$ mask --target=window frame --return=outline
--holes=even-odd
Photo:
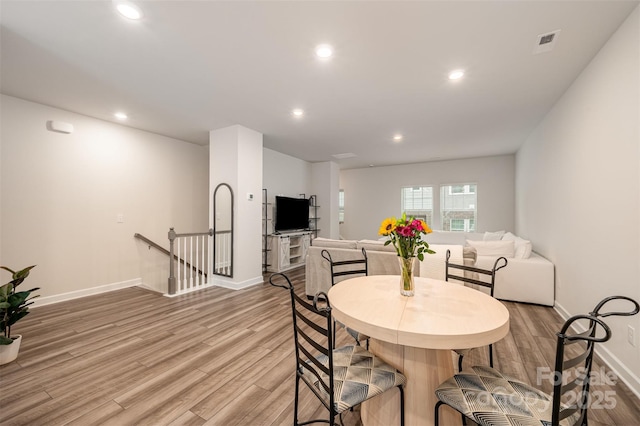
[[[440,197],[439,216],[441,229],[453,232],[475,232],[477,228],[478,212],[478,186],[477,182],[470,182],[466,183],[446,184],[440,185]],[[457,223],[457,227],[452,226],[454,221]],[[459,221],[463,221],[461,229]]]
[[[339,189],[338,198],[338,214],[339,224],[343,224],[344,223],[345,213],[344,203],[345,199],[345,193],[344,189]]]
[[[407,213],[407,215],[424,220],[431,228],[433,224],[435,213],[435,208],[434,185],[406,185],[401,187],[401,211]],[[423,193],[419,199],[422,208],[407,208],[406,202],[407,204],[406,192],[409,188],[414,191],[419,189]],[[430,197],[424,197],[425,190],[430,193]],[[415,197],[411,200],[414,206],[416,198]],[[430,206],[430,208],[424,208],[425,204]]]

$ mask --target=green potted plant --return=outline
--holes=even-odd
[[[39,296],[30,294],[40,288],[34,288],[24,291],[16,291],[16,288],[28,277],[30,272],[36,265],[33,265],[18,271],[14,271],[7,267],[1,266],[0,268],[12,273],[12,277],[11,281],[4,285],[0,286],[0,329],[4,332],[0,336],[0,365],[8,363],[16,359],[18,354],[22,336],[21,335],[11,336],[11,327],[18,321],[24,317],[29,313],[29,305],[33,304],[32,299]]]

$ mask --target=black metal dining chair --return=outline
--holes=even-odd
[[[338,261],[334,261],[329,251],[325,249],[321,251],[321,255],[329,264],[331,280],[331,286],[337,284],[341,279],[350,278],[357,276],[368,276],[368,259],[366,250],[362,247],[362,258]],[[336,325],[346,330],[348,334],[352,336],[359,346],[364,342],[368,350],[369,336],[351,328],[346,326],[337,320],[334,324],[334,331],[337,329]],[[334,333],[334,347],[336,342],[336,337]]]
[[[291,298],[296,364],[295,398],[294,407],[294,425],[303,425],[319,422],[335,425],[335,418],[338,414],[342,423],[341,414],[364,401],[391,390],[395,387],[399,388],[401,425],[404,425],[404,386],[407,379],[392,366],[386,363],[361,346],[351,345],[333,348],[333,322],[331,314],[331,306],[327,295],[323,292],[316,294],[311,304],[295,293],[294,287],[288,277],[282,273],[272,274],[269,280],[271,285],[288,290]],[[318,419],[302,422],[298,421],[299,392],[301,379],[329,412],[329,419]]]
[[[507,266],[508,262],[505,257],[501,257],[497,258],[493,265],[492,269],[484,269],[471,266],[452,263],[450,260],[451,253],[448,249],[446,253],[445,270],[445,280],[454,279],[466,283],[478,286],[489,288],[491,297],[495,296],[494,295],[495,279],[497,271]],[[471,349],[453,349],[458,355],[458,371],[462,371],[462,364],[464,356],[468,354]],[[493,344],[489,344],[489,359],[490,367],[493,367]],[[455,270],[462,271],[462,275],[457,275]],[[487,281],[481,280],[481,276],[485,276]],[[466,272],[474,274],[469,277]]]
[[[481,426],[541,425],[539,426],[579,425],[586,426],[589,403],[589,389],[592,378],[591,373],[595,345],[610,340],[611,330],[602,318],[613,316],[632,316],[640,311],[640,305],[634,300],[625,296],[612,296],[604,299],[598,303],[592,312],[574,316],[568,319],[557,334],[555,369],[551,377],[553,381],[553,394],[549,395],[524,382],[503,374],[497,370],[486,366],[474,366],[455,375],[441,384],[435,391],[438,401],[435,406],[435,424],[438,425],[440,405],[446,404]],[[632,303],[633,309],[625,311],[600,312],[605,305],[617,299]],[[572,345],[571,352],[565,349]],[[581,333],[575,329],[585,329]]]

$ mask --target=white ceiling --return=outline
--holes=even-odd
[[[635,1],[494,1],[280,2],[156,1],[136,1],[145,17],[136,23],[118,16],[112,1],[1,1],[1,92],[17,97],[111,121],[116,110],[128,112],[127,125],[199,144],[208,144],[208,131],[239,123],[264,134],[265,147],[311,162],[336,161],[341,169],[513,153],[639,2]],[[538,35],[561,29],[554,51],[532,55]],[[322,62],[313,55],[316,44],[333,44],[335,56]],[[450,82],[446,74],[456,68],[467,70],[463,81]],[[306,110],[303,119],[295,119],[290,112],[296,107]],[[354,159],[335,160],[332,154],[355,153]],[[403,133],[404,141],[398,145],[391,140],[395,133]]]

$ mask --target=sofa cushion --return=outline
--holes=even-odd
[[[498,257],[503,256],[506,258],[514,258],[515,246],[514,241],[479,241],[467,240],[467,245],[475,248],[478,256],[487,256]]]
[[[312,239],[312,246],[330,248],[355,249],[357,248],[357,241],[353,240],[343,240],[329,239],[320,237]]]
[[[372,240],[361,240],[357,242],[357,248],[359,249],[363,248],[367,251],[383,251],[396,253],[395,247],[391,244],[385,246],[384,241]]]
[[[508,232],[503,236],[503,240],[508,241],[514,241],[514,245],[515,249],[514,256],[516,258],[523,259],[527,259],[531,256],[532,250],[532,243],[509,232]]]

